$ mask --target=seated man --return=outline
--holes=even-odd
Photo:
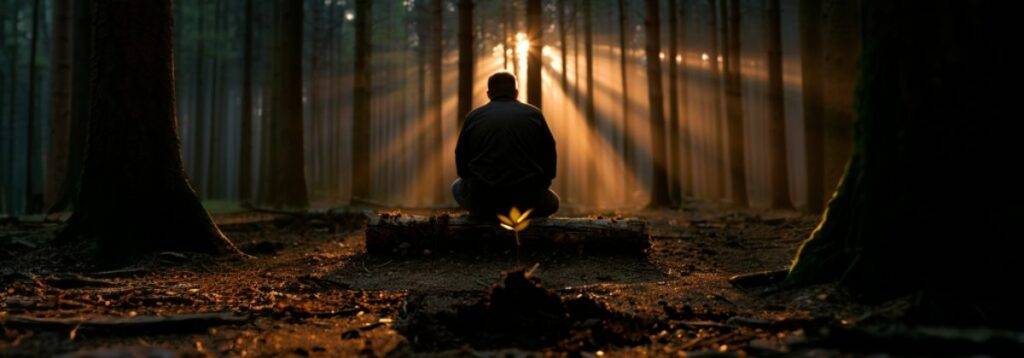
[[[514,206],[522,210],[533,209],[532,217],[547,217],[559,209],[559,197],[548,188],[556,175],[556,152],[555,141],[539,108],[517,101],[517,81],[513,74],[502,71],[491,76],[488,81],[488,95],[490,102],[468,114],[461,130],[456,149],[457,172],[460,178],[455,181],[452,189],[456,201],[473,216],[490,220],[495,219],[498,213],[506,214]]]

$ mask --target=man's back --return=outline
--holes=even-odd
[[[540,110],[530,105],[521,103],[513,99],[496,99],[470,113],[467,117],[459,137],[456,152],[456,162],[459,177],[492,189],[547,189],[556,174],[556,155],[554,139]]]

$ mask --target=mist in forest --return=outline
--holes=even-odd
[[[454,149],[460,126],[460,63],[471,57],[471,109],[486,103],[486,77],[502,69],[518,76],[521,101],[527,102],[531,51],[540,55],[540,106],[558,143],[558,175],[551,187],[562,197],[564,208],[633,209],[648,206],[657,183],[658,152],[665,156],[666,191],[675,207],[686,197],[759,208],[800,208],[818,212],[843,170],[852,130],[852,118],[814,113],[825,125],[810,126],[804,111],[812,97],[821,113],[829,112],[828,88],[808,97],[800,48],[807,44],[798,1],[656,0],[657,18],[646,0],[537,1],[539,25],[529,20],[531,1],[447,0],[362,1],[340,0],[302,1],[300,31],[283,31],[281,2],[233,0],[179,0],[174,2],[174,53],[178,124],[185,170],[198,194],[207,202],[277,206],[266,199],[278,190],[270,179],[281,172],[302,171],[310,208],[368,204],[403,208],[455,207],[449,186],[455,180]],[[56,0],[0,0],[0,98],[0,187],[0,212],[9,215],[45,212],[65,201],[66,177],[84,144],[74,135],[82,105],[79,96],[89,88],[81,83],[80,41],[88,41],[75,2]],[[275,80],[291,71],[301,71],[301,110],[282,110],[275,105]],[[369,107],[366,132],[357,132],[355,78],[368,74]],[[825,50],[818,76],[843,84],[834,74],[850,56],[850,47]],[[300,145],[299,141],[278,139],[286,124],[301,122],[301,163],[282,163],[278,153]],[[300,44],[299,66],[274,66],[276,55]],[[368,170],[366,194],[353,195],[360,162]],[[651,90],[656,88],[664,99],[660,117],[652,115]],[[651,60],[659,61],[661,81],[650,81]],[[361,22],[368,47],[360,51],[357,39]],[[357,55],[369,53],[365,71],[358,70]],[[649,34],[654,25],[660,41],[652,48]],[[665,152],[658,151],[653,136],[663,136]],[[826,38],[841,37],[841,30],[818,34]],[[660,129],[651,127],[655,117],[662,118]]]

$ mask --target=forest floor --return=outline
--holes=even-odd
[[[818,355],[892,353],[899,355],[1020,352],[1020,342],[985,330],[978,336],[949,335],[950,330],[909,328],[895,320],[908,305],[909,298],[877,305],[861,305],[835,286],[827,285],[791,290],[774,287],[738,288],[729,283],[730,275],[785,268],[818,218],[785,212],[736,211],[695,203],[684,211],[641,211],[619,215],[645,217],[652,225],[653,246],[645,256],[590,256],[566,254],[524,253],[523,262],[535,267],[531,279],[509,274],[504,289],[492,288],[514,264],[514,253],[480,255],[436,253],[418,258],[373,257],[364,252],[361,214],[342,220],[260,213],[219,214],[214,218],[239,247],[255,258],[215,258],[186,253],[162,252],[122,268],[96,267],[80,257],[80,248],[49,245],[60,225],[56,223],[10,221],[0,225],[0,356],[35,356],[77,352],[92,356],[349,356],[605,355],[766,355],[803,354]],[[1004,344],[993,349],[993,339]],[[537,281],[547,290],[532,285]]]

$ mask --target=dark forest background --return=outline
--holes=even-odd
[[[452,154],[460,116],[461,41],[469,41],[473,63],[469,101],[473,107],[485,103],[485,78],[496,70],[506,69],[520,76],[523,101],[527,101],[530,52],[541,53],[541,104],[559,144],[560,166],[555,188],[569,207],[630,208],[653,203],[679,205],[683,196],[747,206],[820,210],[841,176],[852,138],[852,97],[859,37],[856,6],[843,1],[683,0],[577,0],[533,1],[445,0],[365,1],[343,0],[301,1],[298,17],[282,1],[240,0],[181,0],[173,2],[177,108],[185,167],[198,193],[213,210],[247,204],[259,206],[303,206],[302,200],[276,198],[275,174],[305,180],[309,206],[324,207],[353,204],[353,176],[366,177],[369,184],[355,202],[389,206],[430,207],[453,205],[447,186],[455,178]],[[66,0],[0,0],[0,157],[0,209],[7,214],[39,213],[51,209],[65,209],[82,151],[84,131],[75,129],[88,114],[87,45],[88,17],[81,2]],[[290,71],[301,71],[301,108],[278,109],[273,104],[274,80]],[[367,11],[368,55],[365,70],[356,70],[356,36],[360,11]],[[369,111],[354,113],[355,73],[369,73]],[[661,111],[651,111],[651,58],[660,60]],[[302,46],[298,65],[273,68],[271,59],[288,51],[289,46]],[[647,57],[651,25],[659,27],[658,56]],[[301,122],[302,143],[278,134]],[[290,19],[299,21],[300,31],[283,31]],[[297,150],[304,160],[278,160]],[[539,26],[532,24],[528,12],[539,12]],[[657,4],[658,17],[651,17],[649,3]]]

